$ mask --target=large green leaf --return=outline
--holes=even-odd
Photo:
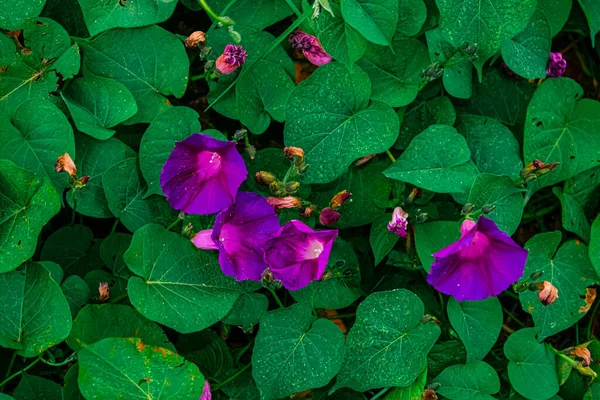
[[[539,272],[543,273],[537,281],[548,281],[558,289],[558,298],[554,303],[544,306],[538,298],[536,292],[526,291],[520,294],[520,298],[523,309],[532,315],[535,324],[540,330],[540,341],[570,327],[582,318],[587,311],[585,298],[586,288],[598,282],[598,280],[588,257],[588,247],[579,241],[568,241],[559,247],[562,234],[558,231],[549,233],[542,233],[535,236],[526,243],[525,247],[529,252],[524,274],[524,280],[534,273]],[[535,283],[529,280],[528,283]]]
[[[105,141],[99,141],[88,136],[79,134],[76,142],[78,174],[81,176],[89,176],[89,180],[84,188],[77,190],[76,195],[76,211],[81,214],[92,217],[99,218],[112,218],[113,215],[109,208],[104,189],[102,179],[104,174],[114,165],[128,158],[134,157],[135,153],[127,146],[115,138],[111,138]],[[72,192],[73,191],[69,191],[66,196],[68,204],[72,209],[75,205]]]
[[[80,389],[85,398],[89,400],[112,399],[159,399],[196,400],[201,396],[204,383],[204,377],[195,365],[186,361],[182,357],[167,349],[147,344],[138,338],[105,338],[89,346],[84,347],[79,353],[79,377],[78,381]]]
[[[339,5],[332,2],[330,4],[333,15],[327,12],[322,12],[318,18],[312,20],[313,28],[325,51],[338,61],[348,65],[352,64],[362,56],[367,46],[367,40],[343,19]]]
[[[68,185],[67,174],[55,173],[54,164],[57,158],[64,153],[68,153],[75,159],[75,144],[72,128],[64,114],[51,102],[47,100],[36,99],[27,101],[17,108],[11,120],[0,118],[0,158],[11,160],[20,167],[31,171],[40,179],[47,177],[52,183],[60,195]]]
[[[384,175],[390,178],[413,184],[421,188],[440,193],[466,193],[470,188],[478,171],[471,160],[471,153],[464,137],[457,132],[455,128],[447,125],[432,125],[415,137],[407,148],[391,167],[385,171]]]
[[[42,228],[60,209],[60,202],[55,189],[47,178],[39,179],[32,173],[18,167],[10,161],[0,159],[0,272],[6,272],[14,269],[33,256],[36,248],[38,236]]]
[[[552,37],[556,36],[562,29],[569,17],[572,5],[572,0],[537,0],[537,10],[545,16],[549,23]]]
[[[185,107],[177,107],[168,110],[158,115],[152,122],[145,133],[140,144],[139,163],[142,174],[148,185],[147,195],[158,194],[162,194],[162,190],[160,186],[160,176],[163,166],[171,152],[174,148],[177,141],[182,141],[191,134],[200,132],[201,129],[198,114],[192,109]]]
[[[545,78],[551,47],[551,27],[545,15],[540,11],[536,11],[529,20],[523,31],[518,34],[511,39],[506,41],[502,44],[501,49],[503,59],[511,70],[523,77],[528,79]]]
[[[388,223],[392,220],[392,213],[386,213],[377,218],[373,223],[371,227],[369,240],[375,259],[375,265],[378,265],[389,253],[393,248],[399,239],[398,235],[388,230],[387,227]]]
[[[18,354],[24,357],[34,357],[66,339],[71,329],[71,315],[69,306],[59,286],[50,276],[49,272],[40,264],[28,263],[18,269],[0,275],[0,308],[2,312],[0,316],[0,345],[16,350]]]
[[[537,329],[531,328],[524,328],[510,335],[504,346],[504,351],[506,358],[510,361],[508,365],[508,375],[513,388],[520,394],[529,399],[538,399],[542,400],[549,399],[557,393],[559,389],[556,367],[555,355],[542,343],[538,343],[536,339]]]
[[[294,87],[294,83],[283,68],[279,65],[268,61],[258,61],[253,65],[251,70],[237,81],[236,88],[237,107],[239,119],[252,133],[259,134],[264,133],[271,123],[271,118],[279,122],[283,122],[285,118],[285,109],[287,100]]]
[[[402,289],[371,294],[358,306],[356,323],[351,329],[347,337],[347,350],[345,359],[332,391],[344,387],[359,391],[388,386],[407,386],[413,383],[427,365],[427,354],[440,334],[440,328],[434,323],[421,323],[425,309],[422,302],[413,292]]]
[[[458,334],[466,349],[468,362],[482,360],[496,343],[502,327],[503,321],[502,309],[499,300],[495,297],[491,297],[485,300],[457,302],[454,298],[450,298],[447,308],[448,317],[454,329]]]
[[[357,63],[369,76],[372,86],[371,98],[388,104],[393,107],[405,106],[414,101],[418,93],[422,72],[429,63],[429,59],[426,48],[419,40],[399,38],[394,40],[389,47],[369,44],[364,55]]]
[[[92,36],[104,31],[114,28],[130,28],[146,26],[166,21],[171,15],[175,9],[177,1],[173,0],[138,0],[134,2],[124,1],[106,2],[102,0],[78,0],[88,29]]]
[[[380,0],[376,1],[370,0],[341,0],[341,12],[345,21],[359,32],[368,40],[372,42],[383,46],[390,45],[396,29],[398,20],[399,0]]]
[[[595,36],[600,30],[600,3],[593,0],[579,0],[579,4],[580,4],[584,12],[589,24],[590,30],[590,37],[593,48],[595,45]]]
[[[428,273],[434,261],[432,255],[460,238],[460,224],[455,221],[435,221],[424,224],[419,224],[415,225],[415,239],[417,252],[424,269]]]
[[[23,373],[19,384],[13,393],[14,399],[17,400],[62,400],[61,388],[60,385],[47,379],[25,373]]]
[[[22,28],[22,25],[27,19],[37,17],[42,11],[47,0],[11,0],[4,2],[3,0],[0,15],[0,28],[7,30],[17,30]]]
[[[565,230],[575,233],[585,241],[589,243],[590,237],[590,223],[591,219],[595,214],[595,209],[596,205],[600,199],[600,192],[597,190],[600,185],[600,166],[581,173],[565,181],[563,188],[558,187],[554,187],[553,191],[561,202],[562,208],[562,225]]]
[[[303,390],[324,386],[332,379],[339,370],[344,357],[344,337],[342,332],[332,321],[325,319],[318,319],[311,314],[311,309],[299,303],[287,309],[276,310],[263,315],[260,322],[260,330],[257,336],[252,358],[253,370],[253,375],[261,395],[261,399],[283,398]]]
[[[100,242],[94,242],[92,230],[88,227],[83,225],[76,225],[70,226],[66,225],[53,232],[44,242],[40,256],[40,260],[47,261],[53,261],[61,266],[66,276],[74,275],[78,275],[82,277],[91,270],[102,268],[103,264],[99,257]]]
[[[126,228],[133,232],[147,224],[154,223],[167,226],[177,218],[177,211],[171,209],[165,198],[161,196],[155,195],[145,198],[146,186],[139,171],[136,158],[129,158],[109,168],[103,177],[103,185],[110,210],[123,224]]]
[[[594,222],[591,229],[591,236],[589,250],[589,256],[592,264],[598,276],[600,276],[600,217],[597,217]]]
[[[138,110],[136,101],[125,85],[113,79],[98,77],[87,77],[74,80],[60,93],[68,107],[77,129],[101,141],[109,138],[116,132],[112,128],[135,115]]]
[[[443,34],[454,47],[459,48],[464,45],[476,46],[478,58],[473,62],[481,79],[483,64],[498,51],[504,41],[510,39],[524,29],[528,21],[535,11],[536,0],[436,0],[437,5],[440,11],[440,27]]]
[[[358,259],[351,245],[347,242],[338,237],[334,243],[332,249],[324,275],[326,279],[311,282],[308,286],[296,291],[290,292],[293,298],[299,302],[308,302],[314,308],[320,308],[339,309],[347,307],[353,303],[361,295],[360,284],[360,271]]]
[[[359,226],[370,223],[383,213],[391,191],[391,183],[382,173],[387,165],[382,162],[376,163],[374,160],[363,166],[351,166],[341,177],[326,185],[313,186],[312,202],[323,208],[328,206],[333,196],[343,190],[346,190],[353,195],[337,210],[341,215],[336,227],[343,228]]]
[[[183,333],[199,331],[215,323],[230,311],[240,295],[241,289],[239,284],[232,278],[223,274],[217,262],[216,254],[206,251],[198,251],[188,240],[157,225],[146,225],[135,232],[130,248],[124,255],[124,259],[130,270],[136,275],[130,278],[128,288],[131,303],[147,318],[161,323]]]
[[[327,183],[342,175],[353,161],[363,156],[384,151],[391,147],[398,136],[399,126],[398,118],[391,107],[383,103],[375,101],[369,103],[371,92],[371,85],[368,76],[355,65],[351,72],[340,63],[333,62],[320,67],[306,80],[296,87],[288,101],[284,134],[285,145],[303,148],[306,160],[310,166],[305,173],[305,180],[312,183]]]
[[[512,180],[505,176],[500,176],[488,174],[478,174],[469,193],[468,199],[468,203],[473,205],[476,210],[480,209],[485,206],[495,207],[486,216],[495,221],[500,229],[510,235],[516,231],[520,223],[524,207],[523,190],[515,186]]]
[[[416,36],[421,30],[427,18],[427,8],[425,2],[420,0],[399,0],[399,10],[398,21],[396,29],[396,33],[407,37]]]
[[[86,72],[96,75],[114,79],[126,86],[133,95],[137,103],[138,113],[128,122],[151,122],[156,115],[168,108],[170,103],[164,96],[173,95],[178,98],[183,96],[187,86],[188,79],[189,61],[182,42],[174,35],[157,26],[153,25],[144,28],[128,29],[115,29],[105,32],[89,41],[82,40],[79,42],[83,50],[84,67]]]
[[[232,325],[240,326],[244,328],[249,328],[258,323],[262,315],[267,311],[269,304],[268,298],[263,293],[254,293],[258,290],[262,288],[262,286],[259,282],[247,281],[243,281],[241,287],[244,290],[230,311],[222,320],[224,323]]]
[[[220,13],[226,6],[230,5],[225,15],[234,20],[236,25],[252,27],[258,30],[261,30],[293,14],[293,10],[288,6],[288,2],[277,0],[260,0],[257,4],[256,0],[239,0],[232,4],[227,0],[208,0],[207,2],[213,9],[216,13]],[[298,7],[300,2],[297,0],[291,2]]]
[[[115,304],[89,304],[80,311],[73,323],[72,330],[67,340],[69,347],[76,351],[109,337],[128,338],[138,338],[143,340],[144,344],[174,350],[174,348],[163,331],[154,323],[147,319],[130,306]]]
[[[456,364],[445,369],[435,380],[440,386],[438,393],[451,400],[489,400],[496,399],[492,395],[497,393],[500,389],[500,381],[497,372],[488,364],[482,361],[475,361],[466,365]]]
[[[545,163],[559,162],[560,164],[549,173],[539,178],[530,185],[531,192],[569,178],[599,164],[597,149],[600,145],[600,102],[590,99],[581,99],[583,92],[582,88],[574,81],[568,78],[547,79],[536,91],[527,109],[523,150],[525,164],[537,159]]]
[[[458,119],[456,128],[466,139],[471,152],[471,158],[481,173],[485,173],[499,175],[505,175],[515,180],[519,178],[523,165],[520,154],[520,146],[513,134],[508,128],[499,122],[492,118],[481,116],[463,114]]]
[[[79,389],[78,384],[78,375],[79,367],[77,363],[76,363],[69,368],[64,377],[64,385],[62,389],[62,400],[85,400]]]
[[[36,18],[27,20],[22,26],[23,32],[25,39],[25,45],[33,52],[46,59],[52,59],[57,58],[63,54],[69,47],[71,43],[68,33],[59,23],[47,18]]]
[[[395,146],[402,149],[407,148],[412,140],[420,133],[430,126],[435,124],[454,125],[456,118],[456,113],[452,104],[449,98],[445,96],[440,96],[429,99],[420,98],[420,95],[415,101],[408,106],[404,112],[399,138]]]

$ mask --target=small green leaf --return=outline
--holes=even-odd
[[[260,327],[252,357],[253,375],[263,399],[283,398],[303,390],[325,386],[335,375],[339,370],[344,357],[344,340],[343,333],[332,321],[325,319],[318,319],[312,315],[310,309],[301,304],[285,309],[276,310],[263,315],[260,322]]]
[[[198,114],[192,109],[185,107],[175,107],[160,114],[154,119],[146,131],[140,144],[139,163],[142,174],[148,185],[147,197],[153,194],[159,194],[163,195],[160,185],[160,174],[163,166],[171,152],[175,146],[175,142],[182,141],[193,133],[199,133],[201,130]]]
[[[418,187],[440,193],[466,193],[475,179],[477,171],[471,160],[471,153],[465,139],[453,127],[446,125],[432,125],[415,137],[407,148],[391,167],[389,167],[383,174],[389,178],[413,184]]]
[[[537,282],[548,281],[558,289],[559,297],[554,303],[544,306],[538,298],[536,292],[526,291],[519,295],[523,309],[532,315],[535,325],[540,331],[538,339],[542,340],[570,327],[581,319],[587,311],[585,298],[586,288],[598,282],[597,278],[589,259],[587,246],[577,241],[568,241],[559,247],[562,234],[558,231],[548,233],[542,233],[535,236],[526,243],[525,247],[529,252],[523,279],[530,283],[536,283],[528,279],[530,275],[537,272],[543,272]]]
[[[387,228],[388,223],[392,220],[392,213],[387,213],[377,218],[372,224],[370,234],[370,242],[371,248],[375,257],[375,265],[378,265],[390,252],[398,241],[400,237],[394,233],[389,231]]]
[[[554,37],[560,32],[567,21],[571,12],[572,0],[537,0],[537,10],[545,16],[549,23],[551,30],[551,36]]]
[[[415,239],[417,252],[426,272],[428,273],[434,261],[432,255],[460,238],[460,223],[455,221],[435,221],[422,224],[415,225]]]
[[[348,334],[346,344],[347,350],[345,359],[332,391],[345,387],[360,391],[389,386],[410,386],[427,365],[427,354],[440,334],[440,328],[434,323],[421,324],[424,312],[423,302],[413,293],[402,289],[371,294],[358,306],[356,322]]]
[[[0,14],[0,28],[7,30],[16,30],[21,29],[24,22],[28,19],[37,17],[42,11],[47,0],[13,0],[15,1],[3,2],[2,5],[2,11]]]
[[[208,251],[197,251],[190,241],[158,225],[151,224],[138,229],[135,233],[129,250],[124,254],[124,259],[130,270],[136,275],[129,279],[128,290],[131,302],[139,312],[150,319],[161,323],[183,333],[199,331],[215,323],[229,312],[239,297],[241,291],[240,284],[230,277],[223,274],[217,262],[216,255]]]
[[[38,263],[44,267],[50,274],[51,278],[58,284],[60,285],[64,277],[64,272],[60,265],[50,261],[39,261]]]
[[[0,159],[0,272],[7,272],[14,269],[33,256],[36,248],[38,237],[43,227],[60,209],[60,202],[55,190],[49,179],[45,178],[41,180],[35,177],[33,173],[18,167],[10,161]]]
[[[29,19],[22,25],[23,35],[25,38],[25,46],[35,53],[38,56],[47,60],[57,58],[63,54],[69,47],[71,43],[68,32],[58,23],[48,18],[39,17],[34,19]]]
[[[399,6],[398,21],[396,29],[396,35],[401,35],[409,37],[416,36],[421,30],[427,18],[427,8],[425,2],[418,0],[399,0]]]
[[[396,29],[398,20],[399,0],[381,0],[377,1],[369,0],[341,0],[341,9],[342,15],[345,21],[363,35],[370,42],[384,46],[390,45]]]
[[[248,281],[244,281],[240,283],[244,290],[229,313],[223,318],[223,322],[231,325],[240,326],[244,328],[249,328],[258,323],[262,315],[267,311],[269,303],[268,299],[263,293],[254,293],[263,287],[259,282]]]
[[[50,276],[49,272],[42,265],[30,262],[16,270],[0,275],[0,320],[0,324],[3,328],[0,332],[0,345],[9,348],[16,350],[18,355],[25,357],[34,357],[66,339],[71,329],[71,315],[69,306],[59,286]]]
[[[332,62],[318,68],[311,76],[296,87],[288,100],[284,133],[285,145],[303,148],[305,155],[306,163],[312,166],[304,173],[307,183],[327,183],[342,175],[353,161],[363,156],[384,151],[390,148],[397,138],[399,129],[398,117],[391,107],[383,103],[375,101],[369,103],[371,92],[371,83],[366,73],[356,66],[350,71],[340,63]]]
[[[519,75],[527,79],[545,78],[551,47],[551,29],[548,21],[542,12],[536,11],[529,20],[523,31],[518,34],[511,39],[504,42],[501,48],[502,57],[510,69]]]
[[[231,371],[234,367],[234,361],[227,344],[215,331],[207,330],[186,335],[180,335],[177,341],[177,346],[179,353],[184,356],[187,360],[199,366],[202,373],[208,377],[218,379],[225,378]]]
[[[88,227],[83,225],[76,225],[70,226],[66,225],[54,231],[45,241],[40,256],[41,260],[53,261],[61,266],[66,276],[75,275],[82,277],[91,270],[102,268],[103,264],[99,257],[100,242],[94,242],[92,230]]]
[[[449,98],[445,96],[434,97],[430,99],[424,99],[419,97],[407,107],[404,114],[399,137],[395,147],[403,149],[406,149],[414,138],[428,127],[435,124],[454,125],[456,118],[456,113],[452,104]]]
[[[100,249],[100,256],[103,262],[114,275],[129,278],[131,274],[124,261],[123,256],[131,244],[132,239],[132,235],[117,232],[110,235],[103,240]]]
[[[596,34],[600,31],[600,3],[596,2],[593,0],[579,0],[579,4],[580,4],[588,21],[590,29],[590,38],[592,43],[592,47],[595,47],[595,38]]]
[[[543,400],[548,399],[555,395],[559,390],[555,358],[554,354],[543,343],[539,343],[536,339],[536,335],[539,331],[533,328],[525,328],[511,334],[505,343],[504,348],[504,353],[509,360],[508,369],[508,375],[513,388],[520,394],[529,399],[538,399]]]
[[[14,399],[17,400],[62,400],[61,386],[56,383],[40,377],[23,373],[19,384],[13,393]]]
[[[98,77],[84,77],[73,81],[60,93],[67,105],[78,130],[100,140],[109,139],[115,132],[112,128],[136,114],[138,110],[136,102],[133,96],[125,86],[116,80]]]
[[[497,393],[500,389],[500,380],[496,371],[488,364],[482,361],[475,361],[466,365],[456,364],[445,369],[435,380],[440,386],[438,393],[451,400],[491,400],[496,398],[490,395]]]
[[[173,346],[164,333],[156,324],[150,321],[140,314],[131,306],[115,304],[88,304],[79,313],[74,321],[72,330],[67,340],[69,347],[76,351],[93,344],[105,338],[138,338],[143,340],[144,344],[174,350]]]
[[[61,289],[70,308],[72,318],[75,318],[81,309],[90,302],[92,297],[90,289],[85,281],[80,277],[76,275],[72,275],[65,280],[61,285]]]
[[[84,347],[79,353],[79,377],[78,381],[80,389],[85,398],[91,400],[125,398],[196,400],[201,396],[204,383],[204,377],[195,365],[186,361],[180,356],[168,349],[153,346],[144,342],[138,338],[106,338],[89,346]]]
[[[64,384],[62,390],[62,400],[85,400],[79,389],[78,384],[78,374],[79,370],[78,363],[74,363],[69,369],[65,375],[64,380]]]
[[[448,316],[453,328],[458,334],[466,349],[468,362],[482,360],[496,343],[502,327],[503,321],[502,309],[499,300],[495,297],[491,297],[485,300],[457,302],[454,298],[450,298],[447,308]]]
[[[188,80],[189,61],[182,42],[174,35],[155,25],[142,28],[130,29],[115,29],[105,32],[89,41],[85,40],[78,41],[83,50],[84,67],[86,72],[103,77],[112,78],[120,82],[127,87],[135,99],[138,107],[138,113],[127,122],[131,123],[150,122],[161,112],[170,107],[170,103],[164,96],[172,95],[178,98],[182,97],[186,89]]]

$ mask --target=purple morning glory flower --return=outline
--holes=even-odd
[[[203,391],[201,397],[200,396],[199,400],[212,400],[212,395],[210,389],[210,385],[208,381],[206,380],[203,387]]]
[[[303,288],[313,281],[320,279],[326,268],[333,243],[338,234],[338,230],[327,230],[315,231],[300,221],[292,220],[287,223],[276,232],[271,239],[267,240],[264,247],[264,258],[274,278],[281,281],[284,287],[290,290],[297,290]]]
[[[478,221],[465,220],[461,227],[461,239],[432,255],[435,259],[428,276],[428,282],[441,292],[452,296],[458,301],[468,300],[470,301],[481,300],[498,295],[519,279],[523,274],[528,252],[513,241],[511,237],[499,229],[493,221],[481,216]]]
[[[219,263],[223,272],[227,275],[233,276],[238,280],[249,280],[260,281],[262,274],[268,267],[263,258],[262,248],[266,240],[279,229],[279,220],[273,209],[262,196],[254,193],[239,191],[235,203],[217,214],[213,230],[205,230],[198,232],[192,240],[195,246],[202,249],[215,249],[219,251]]]
[[[221,141],[204,134],[193,134],[181,142],[177,142],[169,157],[163,167],[160,178],[161,186],[172,208],[191,214],[213,214],[227,207],[233,203],[240,185],[246,178],[247,172],[243,159],[236,149],[234,142]]]
[[[560,52],[550,52],[550,59],[549,64],[546,71],[548,77],[559,77],[563,76],[566,70],[567,64],[566,60],[564,60]]]
[[[216,67],[221,74],[230,74],[236,70],[240,66],[245,63],[247,55],[247,51],[243,50],[242,46],[228,44],[225,48],[223,54],[218,57],[216,61]]]
[[[407,221],[409,214],[403,211],[402,207],[396,207],[393,212],[392,218],[390,222],[388,223],[387,227],[389,231],[401,237],[406,237],[407,235],[406,228],[407,230],[408,221]]]
[[[292,48],[300,50],[309,62],[317,66],[323,65],[329,63],[332,59],[330,55],[324,50],[319,41],[315,36],[309,35],[297,28],[295,31],[291,33],[288,39]]]

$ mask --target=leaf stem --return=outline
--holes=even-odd
[[[12,356],[7,369],[6,371],[5,378],[7,378],[10,374],[12,371],[12,369],[16,360],[17,352],[15,351]],[[1,390],[1,385],[0,388]]]
[[[40,354],[39,358],[42,362],[50,366],[57,367],[63,366],[69,363],[74,361],[77,357],[77,353],[74,352],[61,362],[57,363],[52,362],[45,360]]]
[[[596,315],[600,305],[600,299],[596,299],[596,302],[592,311],[590,320],[587,327],[587,332],[586,334],[587,340],[591,340],[592,336],[592,330]]]
[[[169,231],[176,226],[179,221],[181,220],[178,215],[176,220],[171,223],[167,228],[168,232]]]
[[[27,371],[37,364],[40,360],[41,357],[38,357],[32,362],[28,365],[27,366],[11,375],[7,378],[4,381],[0,382],[0,388],[1,388],[7,383],[18,376]]]
[[[75,223],[76,210],[77,202],[76,190],[74,189],[72,189],[72,195],[73,205],[71,219],[71,225],[72,227]]]
[[[520,300],[519,296],[509,290],[505,290],[502,294],[506,295],[516,300]]]
[[[396,160],[395,159],[389,150],[385,150],[387,151],[385,152],[388,157],[392,162],[393,163],[395,163]]]
[[[334,319],[338,319],[351,318],[356,317],[356,313],[347,313],[349,314],[345,314],[329,315],[324,317],[324,318],[332,320]]]
[[[283,304],[279,298],[276,292],[273,288],[269,287],[266,288],[270,291],[280,308],[285,308]]]
[[[218,390],[228,383],[232,381],[239,376],[249,368],[250,368],[251,364],[252,363],[250,363],[246,365],[241,369],[230,377],[225,380],[217,385],[215,385],[215,387],[211,389],[215,391]]]
[[[117,227],[119,223],[119,219],[116,219],[111,229],[110,235],[114,234],[116,231]]]
[[[205,78],[207,74],[206,72],[204,73],[199,75],[193,76],[190,79],[192,82],[200,80]]]
[[[204,10],[211,18],[212,19],[217,21],[227,26],[232,25],[234,25],[234,21],[226,19],[216,14],[209,6],[206,2],[206,0],[198,0],[200,5]]]
[[[372,397],[371,400],[375,400],[379,398],[385,394],[392,387],[388,387],[384,388]]]
[[[527,327],[524,323],[519,320],[514,314],[509,311],[503,306],[502,307],[503,311],[513,320],[522,327],[525,328]]]
[[[287,3],[289,7],[293,10],[296,15],[296,16],[300,17],[301,15],[301,13],[292,1],[293,0],[286,0]]]

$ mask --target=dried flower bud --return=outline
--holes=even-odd
[[[336,223],[340,218],[340,214],[336,211],[330,208],[326,208],[321,211],[321,212],[319,216],[319,222],[323,225],[330,225]]]
[[[246,151],[252,160],[254,160],[256,155],[256,149],[253,145],[250,145],[246,146]]]
[[[304,152],[301,148],[295,147],[290,147],[285,147],[284,150],[284,155],[289,158],[291,159],[295,156],[300,158],[301,159],[305,158],[304,157]]]
[[[343,190],[335,195],[331,200],[331,207],[333,210],[337,210],[346,200],[352,196],[352,194],[347,192],[347,190]]]
[[[414,188],[413,188],[410,194],[406,200],[405,203],[408,204],[412,204],[416,198],[417,199],[420,198],[422,194],[422,190],[420,188],[416,187]]]
[[[59,173],[62,172],[67,172],[69,176],[74,177],[76,176],[77,170],[75,165],[72,159],[68,153],[64,153],[64,154],[58,157],[55,163],[55,171]]]
[[[425,389],[421,396],[421,400],[437,400],[438,398],[436,392],[432,389]]]
[[[474,205],[469,203],[467,204],[465,204],[462,210],[462,214],[467,215],[473,212],[474,210]]]
[[[194,31],[190,36],[186,38],[184,43],[187,48],[192,48],[198,46],[198,44],[204,44],[206,41],[206,37],[204,32],[200,31]]]
[[[287,196],[282,198],[270,197],[266,199],[269,204],[274,207],[276,211],[281,209],[288,208],[296,208],[302,206],[302,201],[298,198],[291,196]]]
[[[234,140],[238,141],[244,139],[247,135],[247,129],[242,129],[244,128],[237,130],[236,130],[234,134]]]
[[[484,205],[482,208],[482,212],[484,215],[493,212],[496,207],[495,205]]]
[[[558,298],[558,289],[549,282],[544,280],[541,284],[541,288],[538,293],[538,297],[542,304],[546,306],[555,302]]]
[[[277,180],[275,176],[272,174],[268,172],[262,171],[260,171],[255,174],[255,178],[256,182],[262,185],[268,186],[269,185]]]
[[[100,282],[99,285],[98,289],[99,295],[99,301],[105,301],[109,299],[110,297],[110,288],[108,283],[106,282]]]
[[[377,156],[377,154],[369,154],[368,156],[364,156],[364,157],[357,160],[354,164],[355,165],[358,167],[362,165],[367,163]]]
[[[300,215],[304,218],[309,218],[316,209],[315,206],[311,205],[307,207],[306,207],[302,210],[301,211]]]
[[[588,367],[591,363],[593,361],[591,355],[590,351],[585,347],[583,346],[576,346],[576,347],[568,349],[569,351],[567,354],[573,355],[578,357],[582,359],[581,363],[583,367]]]
[[[547,173],[559,165],[559,162],[552,163],[550,164],[546,164],[541,161],[536,159],[529,164],[521,171],[520,175],[524,182],[530,182]]]

